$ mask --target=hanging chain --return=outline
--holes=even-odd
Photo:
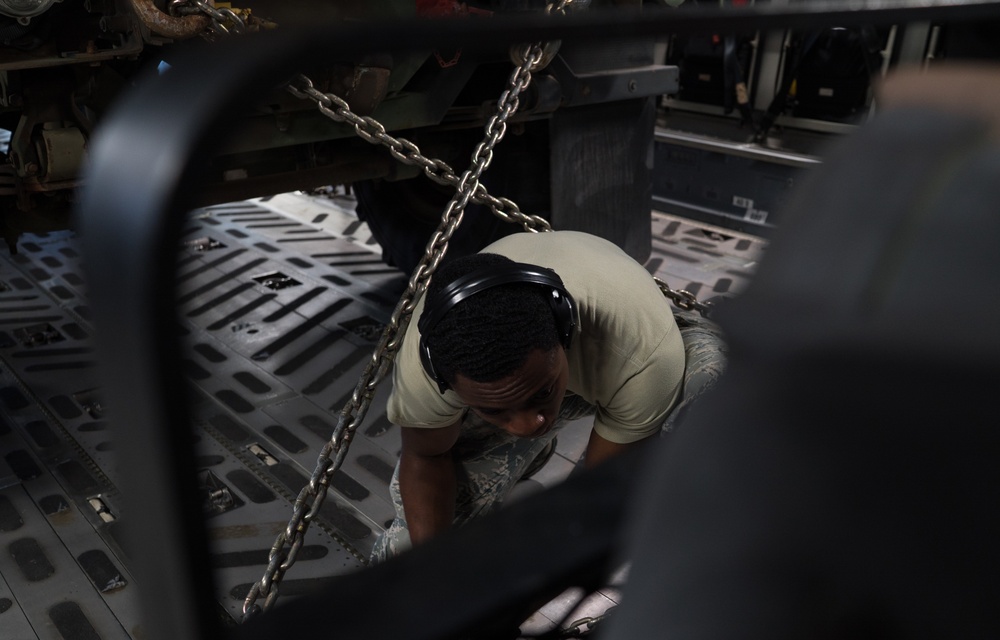
[[[457,180],[457,192],[446,207],[438,227],[428,243],[424,255],[416,267],[349,401],[342,410],[330,440],[322,449],[312,476],[295,501],[292,515],[285,529],[279,533],[270,551],[268,565],[262,578],[253,585],[244,602],[244,619],[269,609],[277,599],[281,578],[294,562],[310,522],[316,517],[326,496],[332,476],[341,467],[355,433],[365,416],[378,385],[387,373],[400,346],[413,309],[447,251],[449,241],[461,222],[466,207],[480,189],[480,177],[492,161],[493,149],[505,134],[507,121],[519,106],[519,95],[531,82],[531,71],[542,60],[543,46],[539,43],[530,46],[524,60],[510,76],[507,89],[500,96],[495,114],[485,127],[485,138],[474,150],[471,167]],[[318,108],[329,116],[349,119],[349,109],[338,98],[316,91],[311,83],[300,77],[301,88],[295,89],[317,102]],[[373,120],[356,117],[355,127],[361,137],[372,142],[383,142],[384,127]],[[549,228],[547,223],[542,227],[532,217],[521,214],[520,223],[532,223],[530,229]],[[412,156],[420,151],[411,143],[395,141]],[[430,161],[436,169],[443,170],[442,163]],[[568,4],[568,0],[561,0],[559,8]],[[256,603],[263,596],[263,604]],[[370,126],[376,133],[369,133]]]

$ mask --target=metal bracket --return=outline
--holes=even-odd
[[[562,106],[567,107],[596,104],[657,95],[676,94],[679,88],[679,67],[668,65],[650,65],[642,67],[623,69],[614,69],[585,73],[575,73],[562,56],[557,55],[546,69],[558,82],[562,90]]]

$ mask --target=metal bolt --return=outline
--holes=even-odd
[[[635,92],[638,86],[637,81],[633,79],[629,81],[628,86],[628,91],[631,92]]]

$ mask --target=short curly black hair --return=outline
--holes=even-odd
[[[425,337],[436,371],[449,385],[453,385],[458,374],[477,382],[493,382],[511,375],[522,366],[531,352],[537,349],[549,351],[562,344],[545,287],[528,283],[509,283],[486,289],[460,302],[447,312]],[[424,314],[432,307],[445,286],[474,271],[514,263],[508,258],[497,254],[479,253],[458,258],[442,265],[434,276],[428,288]]]

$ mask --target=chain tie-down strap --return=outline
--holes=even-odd
[[[390,136],[383,125],[372,118],[359,116],[351,111],[346,101],[335,95],[318,91],[309,78],[299,75],[285,88],[297,97],[314,101],[319,111],[329,118],[352,125],[357,135],[368,142],[385,146],[393,157],[405,164],[420,167],[428,177],[438,183],[453,186],[456,190],[409,281],[349,401],[341,411],[331,438],[322,448],[309,481],[296,498],[288,525],[276,538],[270,551],[268,564],[261,579],[253,585],[244,602],[244,620],[270,608],[278,598],[280,580],[295,561],[310,523],[320,511],[333,476],[341,467],[355,433],[362,423],[378,385],[384,379],[400,346],[413,309],[447,251],[448,243],[461,222],[466,207],[470,201],[489,207],[495,215],[506,221],[520,224],[527,231],[552,231],[548,221],[538,216],[524,214],[512,200],[491,196],[478,180],[491,162],[493,149],[505,134],[507,121],[519,107],[519,95],[530,85],[532,72],[538,69],[545,58],[546,44],[523,45],[515,59],[519,62],[497,104],[497,111],[485,127],[485,139],[476,147],[470,168],[459,178],[445,161],[425,157],[412,141]],[[171,10],[178,13],[200,12],[212,18],[209,30],[214,34],[244,33],[248,30],[242,16],[228,9],[217,9],[203,0],[171,0]],[[686,291],[675,292],[658,279],[661,290],[682,309],[696,308],[705,315],[707,308]],[[559,0],[546,6],[546,13],[563,13],[573,0]]]

